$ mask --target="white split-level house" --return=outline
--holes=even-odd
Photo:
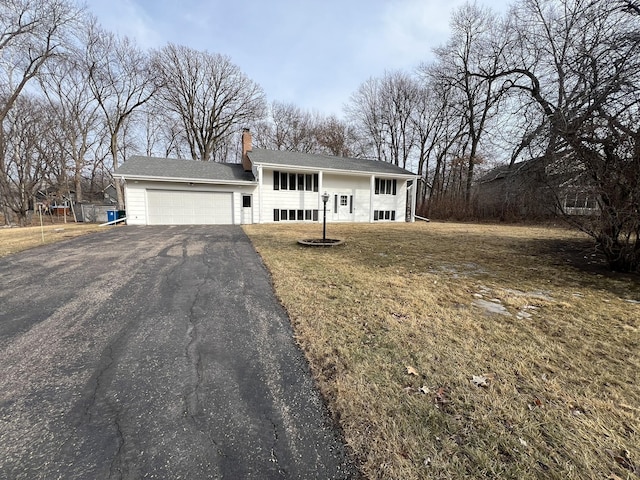
[[[324,193],[329,194],[326,208],[327,222],[397,222],[414,221],[417,175],[389,163],[369,160],[251,148],[251,133],[245,129],[242,140],[242,164],[227,164],[190,160],[132,156],[117,169],[114,176],[125,180],[125,203],[127,224],[136,225],[242,224],[281,222],[322,222],[324,204],[322,198]]]

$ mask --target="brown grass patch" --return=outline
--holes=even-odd
[[[95,224],[73,223],[64,224],[44,225],[43,229],[39,226],[24,227],[0,228],[0,257],[15,253],[31,248],[60,241],[66,239],[98,231],[104,231],[105,227],[100,227]]]
[[[632,478],[640,474],[640,356],[640,289],[638,276],[607,274],[587,238],[571,231],[558,229],[461,224],[417,224],[329,225],[328,235],[346,239],[346,245],[329,249],[310,249],[296,245],[296,239],[313,237],[320,230],[317,225],[257,225],[244,227],[272,274],[276,291],[291,317],[298,340],[306,354],[321,389],[365,475],[371,479],[466,478]],[[484,306],[502,306],[504,313],[490,313]],[[487,387],[474,386],[474,376],[486,379]],[[407,365],[418,373],[409,375]]]

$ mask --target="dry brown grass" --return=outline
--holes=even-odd
[[[297,238],[317,237],[321,230],[317,225],[257,225],[244,228],[272,273],[275,289],[291,317],[298,340],[308,358],[321,389],[365,475],[372,479],[465,478],[637,478],[640,473],[640,356],[640,289],[638,276],[609,275],[596,264],[588,240],[574,232],[558,229],[460,224],[328,225],[329,236],[347,239],[345,246],[316,250],[296,245]],[[509,315],[488,313],[477,301],[492,301],[505,307]],[[474,376],[485,376],[488,386],[480,388],[471,383]],[[415,369],[418,375],[408,374],[407,365]]]
[[[24,227],[0,228],[0,257],[1,257],[41,245],[53,243],[62,240],[98,231],[104,231],[105,227],[100,227],[95,224],[73,223],[61,224],[54,224],[44,225],[42,231],[40,226]],[[44,242],[43,239],[43,230],[44,232]]]

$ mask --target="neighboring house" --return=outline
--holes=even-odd
[[[474,194],[477,212],[483,217],[512,218],[510,217],[533,218],[545,217],[557,214],[576,215],[590,215],[598,212],[596,199],[592,192],[582,166],[567,156],[560,156],[552,161],[544,157],[497,167],[488,172],[476,181]]]
[[[328,222],[414,221],[416,195],[415,187],[417,175],[389,163],[367,160],[251,148],[251,134],[245,129],[242,139],[242,164],[226,164],[198,161],[135,156],[130,158],[117,169],[113,176],[125,179],[125,196],[127,223],[135,225],[213,224],[239,224],[285,222],[322,222],[323,208],[322,194],[326,193],[330,196],[326,205]]]

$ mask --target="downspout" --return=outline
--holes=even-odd
[[[374,209],[374,204],[375,182],[375,176],[371,174],[370,181],[370,194],[369,215],[369,223],[373,223],[374,219],[373,215]]]
[[[412,185],[411,206],[411,210],[410,221],[411,223],[415,222],[416,207],[417,199],[418,181],[418,177],[416,176],[413,181]]]
[[[320,214],[323,208],[323,203],[321,197],[324,192],[323,183],[323,172],[321,169],[318,173],[318,199],[317,197],[319,216],[318,214],[319,222],[322,222]]]
[[[262,165],[257,165],[258,187],[258,203],[259,207],[258,216],[258,223],[261,224],[263,223],[263,197],[262,193],[263,189],[263,169]]]

